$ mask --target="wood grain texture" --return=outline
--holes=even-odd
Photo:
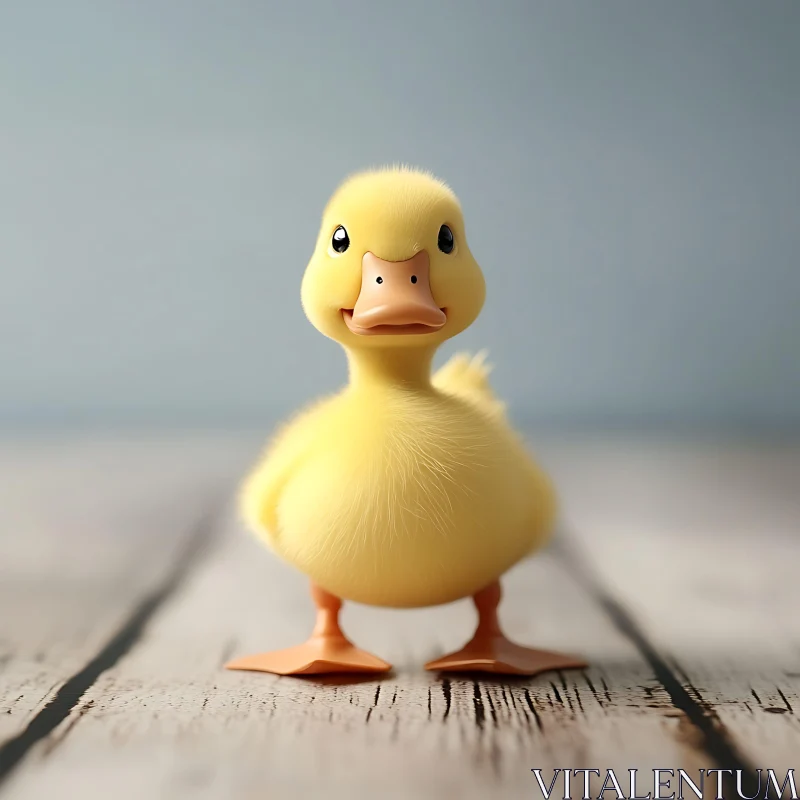
[[[605,591],[622,601],[666,661],[684,689],[706,716],[720,740],[753,769],[797,770],[800,741],[800,447],[696,443],[691,448],[639,443],[626,446],[581,448],[582,458],[575,460],[559,451],[564,460],[554,470],[569,475],[572,534]]]
[[[5,442],[0,450],[0,610],[0,746],[20,734],[36,713],[51,701],[68,677],[82,670],[133,612],[139,602],[163,583],[217,495],[226,494],[225,480],[231,473],[230,457],[241,457],[240,447],[233,453],[229,443],[193,439],[119,439],[26,443]]]

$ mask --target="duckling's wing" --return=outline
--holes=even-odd
[[[312,432],[305,423],[305,415],[301,415],[298,419],[280,429],[268,446],[260,461],[245,480],[241,488],[239,500],[240,509],[245,525],[270,543],[274,542],[278,534],[278,506],[284,489],[293,474],[306,458],[313,440]]]
[[[489,414],[505,415],[505,404],[494,394],[488,379],[492,367],[486,360],[486,352],[482,351],[473,356],[468,353],[459,353],[450,358],[432,377],[432,382],[435,387],[448,394],[470,401]]]

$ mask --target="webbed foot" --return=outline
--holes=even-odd
[[[530,648],[513,643],[503,635],[488,637],[482,637],[471,640],[465,647],[458,651],[427,663],[424,669],[437,671],[470,672],[474,671],[498,674],[531,676],[544,672],[553,670],[586,668],[587,664],[579,658],[565,654]]]
[[[586,662],[576,656],[524,647],[513,642],[504,635],[500,627],[497,612],[501,596],[500,583],[495,582],[475,595],[473,599],[479,616],[478,626],[472,639],[461,650],[429,662],[425,666],[426,670],[471,672],[475,671],[499,674],[530,676],[553,670],[586,668]]]
[[[342,604],[340,599],[312,583],[311,594],[317,608],[317,621],[314,631],[306,643],[286,649],[247,656],[232,661],[224,666],[228,669],[266,672],[281,675],[304,675],[342,673],[383,673],[391,670],[391,665],[379,658],[354,646],[342,633],[338,620],[339,612]]]
[[[302,675],[344,673],[382,673],[391,670],[391,665],[379,658],[356,647],[343,636],[312,636],[306,643],[285,649],[242,657],[226,664],[226,669],[260,671],[283,675]]]

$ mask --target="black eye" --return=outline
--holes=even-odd
[[[438,246],[439,250],[446,254],[452,253],[454,246],[454,238],[451,229],[446,225],[442,225],[438,234]]]
[[[346,251],[350,244],[350,240],[346,230],[343,226],[338,226],[334,232],[332,238],[332,246],[335,252],[342,253]]]

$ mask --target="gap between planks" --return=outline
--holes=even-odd
[[[191,570],[200,560],[211,544],[218,520],[224,507],[223,501],[216,501],[194,525],[172,568],[157,586],[139,602],[118,630],[85,666],[66,680],[51,699],[30,721],[20,733],[0,745],[0,791],[5,782],[33,748],[52,733],[69,715],[102,674],[113,667],[137,644],[150,620],[164,603],[174,594]]]
[[[573,538],[566,534],[559,542],[560,555],[576,578],[582,581],[620,633],[635,645],[639,652],[652,669],[656,678],[668,694],[674,707],[683,712],[699,734],[699,747],[710,757],[714,767],[732,770],[741,774],[741,789],[748,797],[755,797],[761,788],[755,767],[738,749],[729,733],[709,703],[705,702],[697,689],[692,687],[692,694],[684,687],[684,683],[691,684],[687,676],[681,671],[680,677],[668,664],[666,660],[644,633],[639,624],[621,602],[603,586]],[[724,791],[731,797],[737,796],[737,789],[732,775],[724,775],[723,780]]]

